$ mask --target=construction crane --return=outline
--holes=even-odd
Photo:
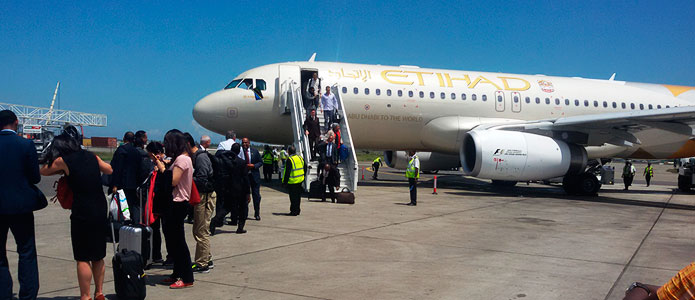
[[[59,92],[60,82],[58,82],[56,86],[50,107],[46,108],[24,105],[5,103],[0,102],[0,110],[8,110],[12,111],[16,114],[20,124],[19,129],[20,133],[25,137],[33,140],[39,153],[43,152],[44,148],[53,138],[56,131],[69,124],[82,128],[83,126],[102,127],[107,127],[107,116],[103,114],[88,113],[57,109],[54,108],[55,102]]]

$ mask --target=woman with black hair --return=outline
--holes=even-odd
[[[163,229],[168,249],[174,250],[170,254],[174,261],[173,274],[163,282],[170,284],[170,288],[175,289],[186,288],[192,286],[194,282],[190,254],[185,238],[184,220],[188,211],[193,179],[193,170],[191,149],[183,133],[175,129],[170,131],[165,135],[163,144],[166,156],[173,158],[168,165],[160,158],[155,157],[155,169],[159,172],[171,172],[172,202],[164,216]]]
[[[54,138],[44,160],[45,164],[39,172],[44,176],[49,176],[57,174],[66,174],[68,185],[73,193],[73,201],[70,219],[71,223],[71,234],[73,253],[74,258],[77,262],[77,273],[81,296],[81,300],[90,299],[90,283],[93,276],[95,285],[94,300],[104,300],[103,289],[104,271],[104,258],[106,254],[106,237],[103,231],[106,225],[106,200],[102,189],[100,172],[106,174],[112,174],[111,166],[89,151],[81,149],[76,139],[68,134],[62,134]]]

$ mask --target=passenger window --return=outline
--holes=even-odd
[[[536,104],[540,104],[540,99],[541,98],[537,97],[535,99]]]
[[[260,90],[266,90],[266,83],[265,81],[261,79],[257,79],[256,82],[256,87]]]
[[[342,92],[343,94],[347,94],[347,87],[342,87]]]
[[[477,98],[476,94],[472,94],[471,98],[474,102],[475,100],[476,102]]]
[[[376,89],[375,92],[376,95],[380,95],[381,93],[380,89]]]
[[[643,104],[639,104],[639,106],[640,110],[644,110],[644,105]]]
[[[435,93],[434,92],[430,92],[429,96],[430,96],[431,99],[434,99],[435,95]]]
[[[570,100],[569,99],[565,99],[565,105],[568,106],[570,105]]]
[[[419,92],[419,97],[422,98],[424,98],[424,92],[422,91]]]
[[[369,88],[365,88],[364,91],[365,95],[369,95],[370,91]]]
[[[630,104],[631,109],[635,109],[635,104],[633,103]]]
[[[593,102],[594,107],[598,107],[599,106],[599,102],[595,100]]]
[[[661,105],[657,105],[657,109],[661,109],[662,108]]]
[[[445,99],[446,96],[444,92],[443,91],[440,95],[441,100],[442,99]]]
[[[487,95],[482,95],[482,101],[487,101]]]
[[[665,108],[670,108],[670,106],[668,105],[666,105]]]
[[[560,99],[556,98],[555,99],[555,103],[556,105],[560,105]]]
[[[612,106],[613,108],[617,108],[617,103],[616,102],[612,102]]]
[[[224,89],[231,89],[236,87],[242,80],[240,79],[236,79],[234,80],[227,85]]]
[[[525,100],[525,101],[527,104],[530,103],[530,97],[526,97]]]
[[[549,98],[545,98],[545,102],[548,106],[550,103],[550,99]]]
[[[408,94],[409,97],[412,98],[414,94],[414,92],[413,91],[409,91]]]
[[[403,94],[402,90],[398,90],[398,91],[397,93],[400,98],[401,96],[402,98]]]
[[[358,94],[359,90],[356,86],[353,90],[354,95],[355,94]]]
[[[587,107],[589,106],[589,101],[588,100],[584,100],[584,106]]]
[[[653,105],[651,104],[649,104],[648,107],[649,110],[652,110],[653,109]]]
[[[580,105],[580,101],[577,99],[574,100],[575,106],[579,106]]]
[[[621,102],[621,105],[622,109],[626,109],[626,104],[623,102]]]
[[[503,102],[503,100],[502,96],[497,96],[497,101],[499,102]]]
[[[451,93],[451,99],[454,100],[456,99],[456,94],[455,93]]]
[[[392,95],[392,91],[389,89],[387,89],[387,96],[391,96]]]
[[[605,101],[603,101],[603,107],[606,108],[608,107],[608,103]]]
[[[514,96],[513,99],[514,103],[518,103],[519,101],[519,97],[518,96]]]
[[[461,96],[462,101],[463,100],[466,100],[466,95],[464,92]]]

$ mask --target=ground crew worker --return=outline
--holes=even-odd
[[[273,162],[274,160],[274,156],[271,149],[269,145],[265,145],[264,150],[262,157],[263,165],[263,172],[264,178],[267,183],[270,183],[272,179],[272,175],[274,170]]]
[[[406,178],[408,178],[410,194],[410,202],[406,205],[413,206],[417,206],[417,183],[419,176],[420,163],[415,151],[409,151],[410,160],[407,167],[405,174]]]
[[[282,180],[285,170],[286,160],[288,159],[288,155],[286,149],[285,151],[284,146],[279,153],[279,158],[281,163],[282,161],[282,165],[278,174],[279,176],[279,180]]]
[[[298,155],[296,155],[296,150],[294,146],[289,146],[288,150],[289,156],[284,163],[285,169],[282,183],[287,188],[290,200],[290,211],[289,215],[294,216],[298,216],[300,213],[300,207],[301,195],[303,188],[303,183],[305,179],[306,169],[307,167],[302,158]]]
[[[373,170],[373,174],[372,179],[377,180],[378,178],[378,171],[380,166],[383,165],[382,158],[379,156],[373,160],[373,162],[372,166],[374,171]]]
[[[647,183],[647,187],[651,186],[650,185],[650,181],[653,176],[653,167],[652,167],[650,162],[648,162],[648,164],[643,173],[644,176]]]
[[[629,186],[631,185],[635,175],[636,171],[635,167],[634,167],[630,161],[626,161],[625,166],[624,166],[622,175],[625,187],[624,190],[628,190]]]
[[[279,173],[279,168],[278,164],[279,158],[279,152],[277,148],[275,147],[274,146],[272,151],[273,155],[273,159],[274,171],[275,173]]]

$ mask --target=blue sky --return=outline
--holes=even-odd
[[[616,71],[618,80],[663,83],[695,86],[695,1],[562,1],[476,2],[304,1],[227,1],[223,2],[127,1],[12,1],[0,0],[0,101],[48,107],[57,80],[61,81],[61,109],[109,114],[108,128],[86,128],[86,136],[121,136],[125,130],[146,129],[154,139],[173,127],[199,135],[205,131],[193,122],[191,110],[197,100],[223,86],[244,70],[270,63],[308,59],[316,51],[318,60],[392,65],[408,64],[425,67],[598,78],[607,78]]]

